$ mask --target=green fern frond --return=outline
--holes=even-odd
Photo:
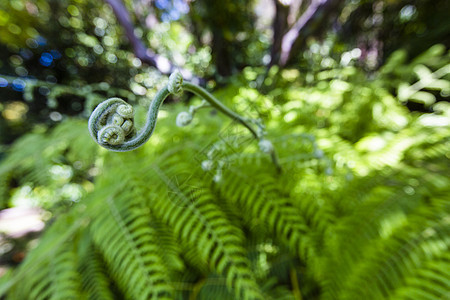
[[[80,182],[79,177],[85,177],[94,162],[97,150],[95,143],[91,143],[90,135],[86,131],[85,123],[81,120],[66,120],[54,129],[46,131],[42,128],[33,133],[23,136],[10,147],[7,152],[7,156],[2,162],[0,166],[0,195],[4,201],[3,206],[8,207],[6,201],[10,196],[14,188],[13,184],[21,186],[26,185],[33,187],[44,186],[48,187],[57,185],[58,181],[52,173],[52,168],[62,166],[66,167],[71,170],[73,182]]]
[[[447,201],[440,198],[433,198],[428,206],[423,205],[423,197],[419,195],[414,198],[406,195],[404,191],[385,187],[373,190],[360,206],[353,214],[345,218],[334,232],[335,238],[329,245],[329,249],[334,249],[334,253],[327,251],[328,260],[328,278],[324,284],[324,299],[353,299],[358,295],[364,295],[374,299],[387,297],[392,293],[392,289],[402,286],[405,278],[425,261],[438,259],[440,254],[448,250],[448,226],[445,216],[450,209]]]
[[[450,255],[448,251],[443,253],[441,257],[436,257],[429,261],[424,262],[421,268],[417,269],[410,273],[410,275],[404,279],[404,285],[398,288],[391,294],[390,299],[438,299],[436,298],[447,299],[450,295]]]
[[[237,298],[244,299],[263,299],[258,287],[252,275],[241,238],[243,234],[235,234],[239,230],[230,223],[214,203],[212,195],[204,188],[193,190],[187,186],[174,185],[167,173],[158,167],[154,168],[156,174],[162,182],[164,189],[168,188],[173,194],[172,198],[160,197],[165,193],[161,193],[150,202],[152,210],[158,217],[172,228],[180,240],[184,241],[191,247],[196,247],[201,258],[209,263],[211,269],[226,276],[226,284],[229,289],[233,289]]]
[[[170,299],[172,294],[172,287],[169,280],[168,272],[163,263],[159,248],[156,243],[155,232],[150,226],[149,210],[142,206],[132,193],[115,195],[103,200],[107,208],[93,220],[90,230],[94,243],[104,259],[112,276],[119,287],[128,299]]]
[[[365,296],[375,298],[385,298],[392,293],[392,289],[405,285],[404,281],[407,274],[411,274],[416,269],[421,267],[426,262],[430,260],[435,261],[444,253],[448,251],[450,241],[441,240],[444,236],[448,236],[448,225],[437,225],[429,227],[420,233],[406,234],[402,231],[401,236],[390,238],[389,241],[384,242],[382,247],[379,246],[380,243],[373,243],[373,248],[376,251],[368,251],[363,262],[355,267],[355,270],[348,279],[342,293],[342,299],[354,299],[355,296]],[[446,294],[438,291],[431,298],[440,298]],[[436,232],[434,237],[426,237],[427,234],[433,235],[432,231]],[[370,273],[366,272],[370,269]]]
[[[164,249],[164,251],[161,251],[162,257],[164,264],[168,266],[169,271],[172,271],[173,273],[186,272],[185,264],[181,257],[183,253],[184,248],[180,247],[174,234],[172,230],[164,224],[153,215],[152,214],[150,225],[155,231],[156,242],[160,249]]]
[[[79,253],[80,260],[79,267],[79,271],[81,275],[82,283],[82,288],[89,295],[89,299],[93,300],[98,299],[113,300],[115,298],[111,288],[112,284],[107,272],[105,264],[97,250],[93,246],[90,240],[92,238],[87,234],[85,234],[85,238],[90,239],[85,248]]]
[[[261,178],[253,178],[257,175],[250,176],[244,173],[240,170],[230,168],[224,172],[223,180],[217,185],[219,194],[223,198],[240,208],[248,223],[261,220],[272,234],[288,246],[294,254],[299,256],[303,259],[308,258],[308,252],[313,250],[307,247],[309,240],[307,234],[308,228],[300,214],[292,204],[275,193],[276,187],[273,183],[273,178],[269,177]]]
[[[50,266],[50,275],[52,279],[52,283],[49,287],[51,296],[50,300],[69,299],[79,299],[83,298],[81,291],[81,277],[77,270],[78,262],[78,257],[75,251],[73,244],[66,242],[58,248],[58,249],[55,253],[54,259],[51,260]]]
[[[14,275],[11,280],[7,299],[49,299],[53,297],[59,298],[59,293],[55,294],[54,285],[57,286],[55,281],[61,279],[61,284],[75,287],[77,279],[73,280],[78,276],[76,269],[72,268],[77,261],[71,261],[75,253],[59,256],[59,254],[64,254],[70,242],[86,223],[84,218],[75,221],[72,215],[64,215],[57,218],[41,239],[38,246],[29,254]],[[52,269],[52,260],[56,257],[62,260],[61,270],[56,273]],[[72,290],[76,295],[77,291],[81,293],[81,289],[76,288]],[[74,209],[73,214],[79,211]]]

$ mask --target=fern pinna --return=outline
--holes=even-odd
[[[16,180],[21,185],[58,187],[48,174],[55,165],[71,167],[78,172],[66,184],[79,184],[85,187],[82,199],[57,209],[37,247],[32,250],[18,269],[1,281],[0,293],[10,299],[328,299],[446,299],[450,291],[449,220],[450,216],[448,154],[450,131],[448,127],[424,125],[421,117],[411,116],[386,91],[354,84],[352,91],[293,87],[278,111],[268,108],[266,112],[271,117],[267,137],[277,150],[281,173],[271,159],[252,138],[252,134],[240,131],[238,124],[227,124],[223,118],[203,110],[197,112],[204,123],[189,129],[175,127],[175,112],[182,111],[181,104],[167,108],[171,113],[160,116],[160,125],[146,145],[132,152],[118,153],[100,150],[85,131],[86,122],[68,119],[50,133],[36,132],[17,142],[0,166],[2,194],[15,196],[8,180]],[[361,127],[348,122],[348,111],[361,111],[362,107],[372,112],[389,109],[392,118],[364,120],[369,123]],[[40,155],[30,157],[23,144],[36,139],[35,149]],[[320,127],[312,121],[311,111],[320,111],[320,116],[327,116]],[[270,94],[257,96],[254,101],[261,104],[275,96]],[[363,89],[372,101],[359,101]],[[402,127],[394,124],[399,117],[408,120]],[[313,101],[319,92],[329,102]],[[256,90],[240,88],[239,93],[248,95]],[[382,147],[373,147],[376,141],[383,141]],[[346,137],[360,135],[355,142]]]

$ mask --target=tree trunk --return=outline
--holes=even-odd
[[[284,34],[285,34],[288,28],[288,17],[291,6],[282,4],[279,0],[274,0],[275,8],[275,15],[273,23],[273,37],[271,49],[271,60],[269,66],[269,68],[279,62],[281,53],[281,46]]]
[[[289,31],[282,37],[280,58],[278,64],[283,67],[291,63],[294,57],[306,47],[306,39],[311,36],[317,36],[327,29],[328,29],[328,25],[339,13],[343,7],[344,1],[342,0],[315,0],[310,5],[295,23]]]

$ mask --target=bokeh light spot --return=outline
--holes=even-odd
[[[54,58],[53,57],[50,53],[46,52],[44,52],[41,56],[39,61],[41,65],[46,66],[44,67],[49,67],[52,63]]]
[[[24,90],[26,86],[26,82],[24,80],[20,79],[16,79],[12,82],[12,86],[13,90],[21,92],[24,91]]]
[[[7,87],[8,85],[8,81],[5,79],[1,77],[0,78],[0,87]]]

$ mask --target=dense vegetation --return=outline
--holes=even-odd
[[[271,49],[252,19],[252,1],[222,1],[209,7],[199,0],[190,5],[189,19],[174,17],[174,11],[158,2],[133,16],[140,22],[153,13],[155,19],[171,22],[169,33],[148,30],[147,35],[156,52],[170,57],[179,51],[187,58],[183,67],[195,74],[191,79],[206,85],[224,104],[244,116],[263,119],[283,170],[279,173],[268,155],[259,150],[257,141],[240,125],[211,110],[199,110],[189,127],[176,127],[176,114],[201,101],[195,97],[174,97],[161,108],[155,132],[147,144],[133,152],[117,153],[100,148],[89,136],[86,117],[101,99],[118,95],[135,106],[137,123],[142,125],[150,99],[167,79],[157,67],[137,58],[118,41],[119,25],[95,20],[93,14],[112,21],[114,17],[108,6],[91,1],[73,1],[50,1],[55,7],[36,2],[37,8],[61,13],[58,23],[65,24],[63,11],[70,14],[61,39],[67,45],[62,47],[55,33],[48,33],[63,56],[40,79],[8,73],[14,58],[2,70],[11,90],[3,91],[7,100],[1,107],[4,120],[0,128],[9,132],[0,162],[0,208],[34,205],[46,211],[46,229],[22,262],[0,279],[0,297],[13,300],[30,299],[441,299],[450,298],[450,153],[450,104],[450,55],[446,41],[428,40],[417,53],[402,44],[408,36],[399,25],[395,31],[403,38],[384,44],[375,62],[363,57],[342,33],[356,24],[362,15],[384,15],[386,20],[369,32],[381,37],[386,25],[398,22],[404,25],[428,24],[426,28],[440,38],[442,33],[432,30],[429,7],[398,1],[379,1],[381,6],[416,9],[402,14],[404,19],[389,18],[392,10],[367,9],[369,1],[349,1],[331,8],[341,13],[335,16],[325,6],[315,23],[324,18],[347,25],[333,34],[312,24],[307,29],[318,38],[307,45],[294,45],[304,53],[283,62],[279,49]],[[101,28],[115,42],[108,46],[88,38]],[[232,19],[209,19],[210,13],[239,9]],[[171,40],[187,28],[194,33],[191,40],[174,44]],[[17,44],[17,54],[24,50],[20,36],[1,45]],[[8,22],[29,7],[16,7]],[[42,61],[49,49],[34,48]],[[99,46],[108,50],[94,54],[87,50]],[[274,54],[266,64],[260,64],[266,52]],[[284,4],[277,9],[280,14],[293,7]],[[196,45],[197,53],[189,56],[189,45]],[[249,33],[233,40],[235,31]],[[17,78],[26,84],[22,90],[17,88]],[[153,34],[164,37],[156,44]],[[215,40],[203,41],[212,32]],[[2,39],[14,37],[10,30]],[[25,58],[14,70],[27,64]],[[117,63],[108,62],[112,53]],[[17,108],[26,106],[28,114]]]

